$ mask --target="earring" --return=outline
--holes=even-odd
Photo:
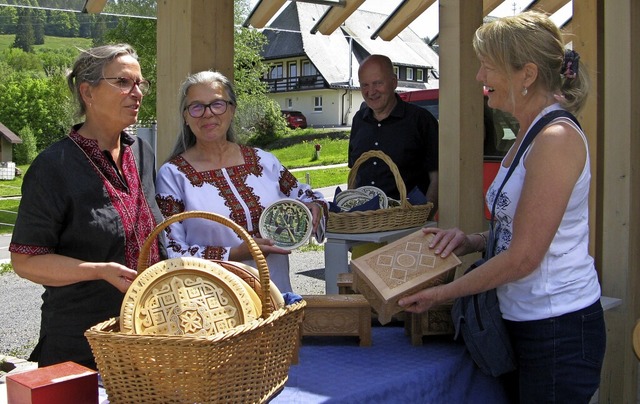
[[[523,97],[527,95],[528,91],[526,87],[523,87],[523,89],[521,93]]]

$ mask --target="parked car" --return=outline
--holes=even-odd
[[[483,157],[484,155],[483,174],[483,191],[486,195],[487,190],[497,173],[501,161],[515,140],[515,136],[519,129],[519,125],[516,119],[510,115],[499,110],[490,108],[487,103],[487,98],[485,94],[484,103],[484,120],[485,132]],[[419,90],[399,93],[399,96],[405,101],[418,105],[428,110],[439,120],[439,106],[438,102],[439,96],[439,89],[429,89],[427,90]],[[485,215],[488,220],[490,217],[490,213],[485,205]]]
[[[282,114],[287,122],[288,127],[292,129],[296,129],[298,128],[303,129],[307,128],[307,123],[305,115],[300,111],[282,110]]]

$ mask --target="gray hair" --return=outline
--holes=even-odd
[[[134,49],[128,44],[117,44],[115,45],[107,45],[96,47],[86,50],[81,50],[80,54],[75,61],[72,69],[67,76],[67,84],[77,104],[76,116],[80,117],[86,115],[86,105],[80,93],[80,85],[85,82],[89,83],[92,87],[97,85],[104,74],[104,67],[120,56],[129,55],[138,60],[138,56]]]
[[[190,87],[197,84],[207,84],[211,85],[218,84],[222,85],[227,94],[232,105],[237,105],[236,95],[233,84],[226,76],[216,71],[207,70],[189,75],[181,85],[178,95],[179,101],[178,120],[180,123],[180,127],[176,143],[173,150],[170,154],[168,160],[177,156],[196,144],[196,138],[190,127],[187,124],[183,114],[187,106],[187,93]],[[234,129],[233,122],[227,131],[226,138],[228,141],[236,143],[237,139]]]
[[[585,67],[573,78],[568,78],[562,75],[563,62],[565,54],[565,50],[561,32],[545,13],[534,11],[527,11],[514,16],[504,17],[483,25],[477,29],[473,41],[473,46],[477,55],[486,58],[499,69],[509,77],[515,72],[521,69],[528,63],[534,63],[538,69],[538,77],[534,85],[555,94],[564,96],[558,100],[564,108],[576,114],[584,106],[589,88],[589,80]]]

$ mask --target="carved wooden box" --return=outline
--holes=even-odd
[[[359,294],[331,294],[329,295],[304,295],[303,298],[307,303],[301,328],[301,336],[358,336],[360,340],[360,346],[371,346],[371,307],[365,298]]]
[[[453,254],[443,259],[427,246],[433,235],[425,235],[420,229],[418,231],[351,261],[351,268],[354,275],[353,288],[365,297],[377,313],[380,324],[387,324],[394,314],[401,312],[403,308],[396,303],[400,298],[423,289],[452,281],[455,275],[456,268],[462,262]]]

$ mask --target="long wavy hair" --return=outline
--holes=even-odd
[[[237,105],[236,95],[233,84],[226,76],[216,71],[206,70],[188,76],[181,85],[178,95],[179,99],[179,103],[178,118],[180,123],[180,127],[177,139],[173,149],[168,159],[169,160],[179,155],[196,144],[196,136],[187,124],[183,114],[187,106],[187,93],[190,87],[197,84],[207,84],[211,86],[218,84],[222,85],[227,94],[232,105]],[[229,127],[225,137],[228,141],[236,143],[237,139],[234,129],[233,122]]]

